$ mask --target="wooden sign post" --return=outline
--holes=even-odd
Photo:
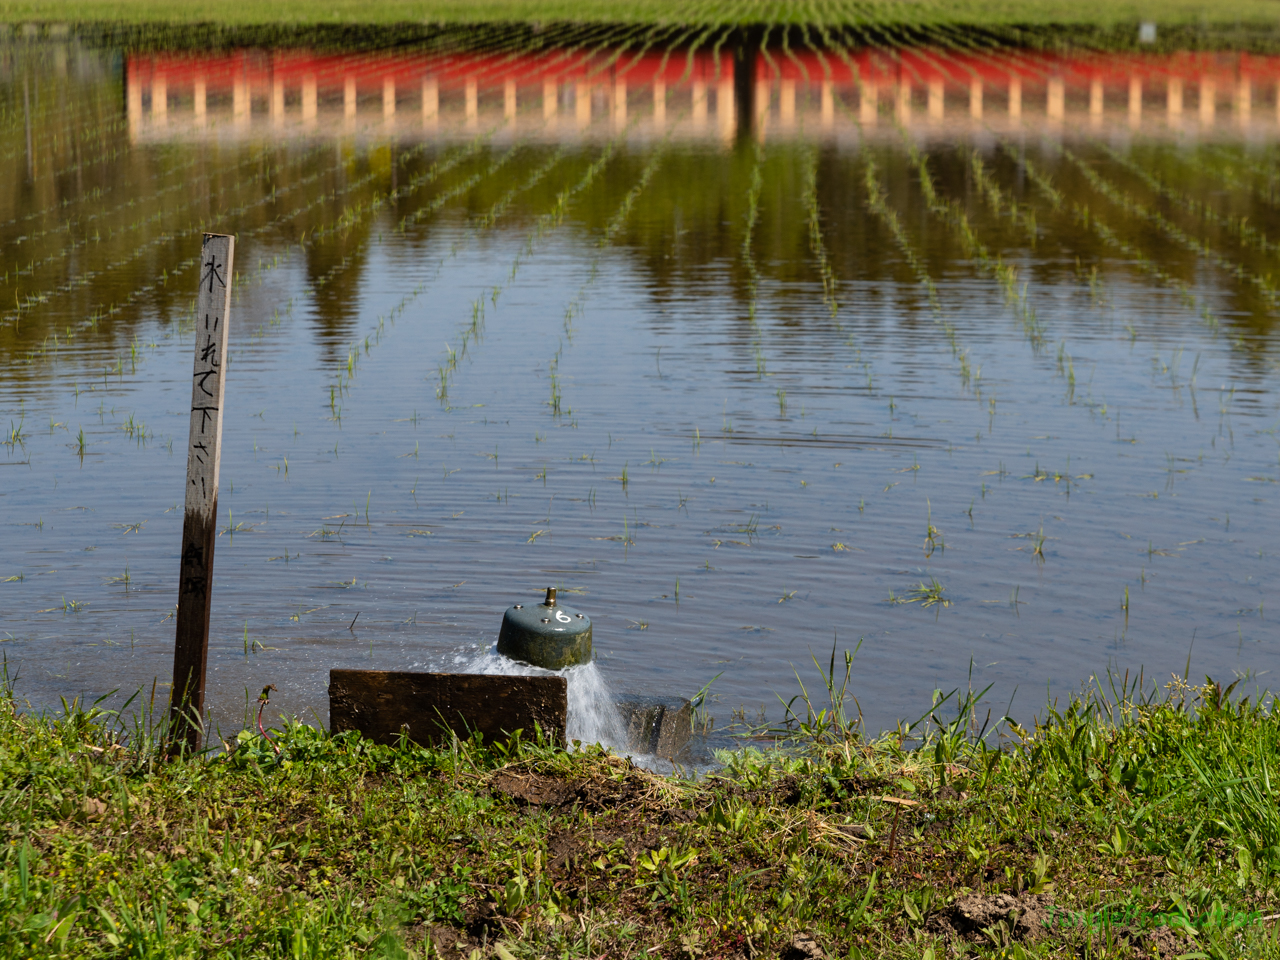
[[[170,738],[197,750],[201,739],[209,632],[223,406],[234,249],[234,236],[205,233],[203,238],[199,289],[196,304],[196,332],[183,534],[182,539],[173,678],[170,711]]]

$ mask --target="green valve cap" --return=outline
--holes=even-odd
[[[556,603],[556,588],[548,587],[544,603],[529,607],[517,604],[507,609],[504,615],[497,646],[498,653],[509,658],[549,670],[559,670],[570,666],[588,663],[592,655],[592,630],[590,618],[575,609]]]

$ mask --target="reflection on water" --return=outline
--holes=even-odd
[[[0,645],[34,703],[145,685],[170,674],[196,254],[204,229],[239,237],[209,689],[215,718],[237,723],[245,691],[276,683],[285,710],[324,717],[328,668],[353,665],[457,667],[490,649],[506,606],[556,583],[593,615],[600,679],[619,692],[691,693],[718,673],[718,721],[789,697],[831,646],[862,643],[854,687],[872,724],[889,723],[970,675],[1032,711],[1045,684],[1062,691],[1107,668],[1208,673],[1256,672],[1265,686],[1277,654],[1264,615],[1275,571],[1276,357],[1280,60],[1241,53],[1042,53],[945,33],[928,46],[840,42],[621,42],[590,33],[413,52],[138,54],[62,42],[0,44],[0,370]]]
[[[731,48],[656,51],[601,47],[530,53],[399,52],[340,55],[281,50],[207,55],[136,54],[127,58],[124,76],[132,142],[234,137],[260,139],[288,134],[422,138],[461,137],[500,122],[504,136],[550,140],[629,129],[636,136],[734,140],[740,134],[847,138],[894,134],[901,127],[931,138],[1000,133],[1061,134],[1076,123],[1084,134],[1113,126],[1155,137],[1273,137],[1280,121],[1280,57],[1244,53],[1102,54],[1018,50],[890,49],[836,46],[784,51],[739,44]]]

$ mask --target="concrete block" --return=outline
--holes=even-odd
[[[629,747],[638,754],[651,754],[670,760],[679,759],[687,753],[692,732],[692,705],[688,699],[677,697],[626,696],[617,703],[628,737]]]
[[[564,744],[567,712],[567,680],[558,676],[501,676],[333,669],[330,673],[330,730],[335,733],[356,729],[369,739],[386,744],[395,744],[403,727],[413,741],[424,744],[448,741],[453,732],[462,740],[479,730],[486,742],[503,739],[518,728],[531,738],[536,724],[548,735]]]

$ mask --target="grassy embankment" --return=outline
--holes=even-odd
[[[274,0],[270,3],[228,0],[213,6],[160,0],[0,0],[0,23],[41,22],[192,24],[211,23],[230,25],[277,24],[286,25],[513,22],[556,21],[623,23],[732,23],[837,25],[858,23],[1008,25],[1064,24],[1111,25],[1153,20],[1165,25],[1277,25],[1276,7],[1272,0],[1234,0],[1224,4],[1203,0],[918,0],[863,0],[859,2],[798,3],[787,0],[725,0],[685,3],[674,0],[387,0]]]
[[[1012,726],[999,748],[980,736],[973,703],[869,741],[846,719],[837,682],[832,709],[798,704],[788,750],[727,755],[722,772],[696,782],[655,776],[595,750],[571,754],[522,739],[496,747],[391,748],[286,723],[273,744],[246,732],[225,752],[162,763],[143,740],[120,747],[110,717],[74,708],[58,719],[23,715],[11,694],[0,700],[0,956],[142,957],[630,957],[879,956],[1272,956],[1280,953],[1271,917],[1280,880],[1280,811],[1272,767],[1280,735],[1276,716],[1251,702],[1231,703],[1216,685],[1188,688],[1175,681],[1163,691],[1094,690],[1024,731]]]

